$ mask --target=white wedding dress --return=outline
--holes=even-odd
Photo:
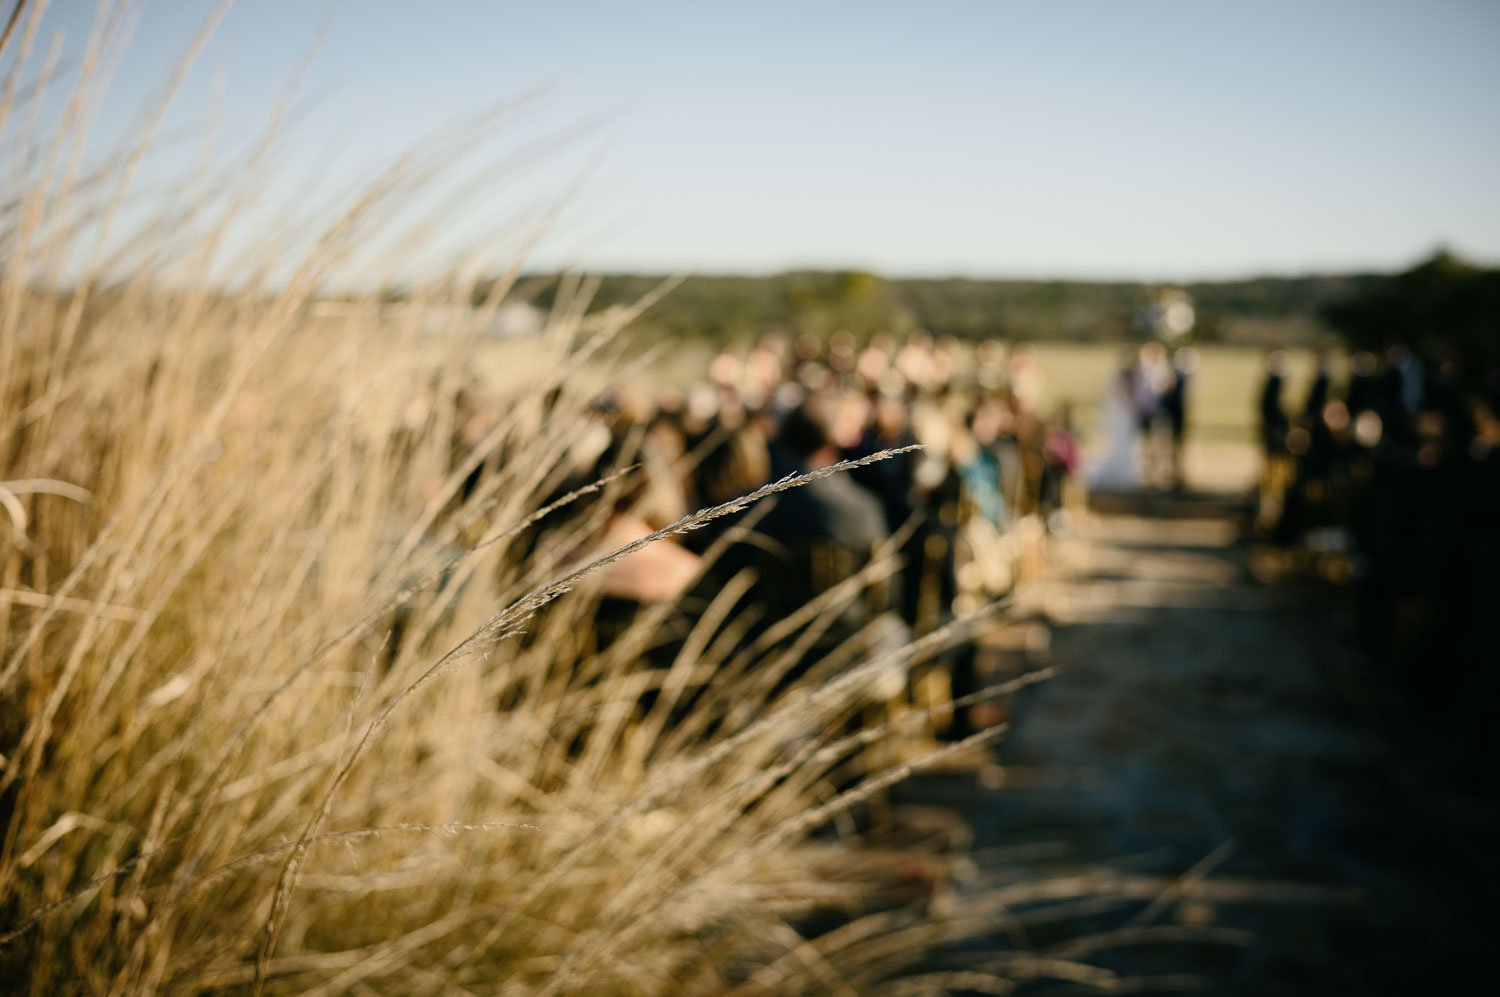
[[[1139,429],[1137,415],[1132,394],[1119,375],[1114,375],[1105,386],[1099,413],[1099,429],[1105,450],[1089,469],[1087,481],[1090,488],[1099,491],[1118,492],[1139,490],[1141,484],[1136,454]]]

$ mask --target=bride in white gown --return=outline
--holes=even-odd
[[[1135,405],[1134,372],[1127,368],[1112,376],[1105,386],[1099,413],[1100,435],[1106,448],[1090,469],[1087,478],[1089,488],[1101,491],[1136,491],[1141,485],[1136,454],[1139,426]]]

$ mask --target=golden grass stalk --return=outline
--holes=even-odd
[[[584,642],[596,572],[621,557],[860,460],[773,483],[743,498],[698,512],[570,570],[565,557],[592,537],[625,468],[556,499],[628,311],[591,314],[587,281],[569,282],[542,335],[520,344],[426,335],[415,318],[358,294],[331,305],[326,288],[390,220],[498,118],[444,137],[375,175],[337,208],[262,234],[253,265],[231,284],[211,280],[233,235],[254,234],[275,125],[237,173],[151,207],[178,228],[121,256],[110,242],[162,109],[126,149],[90,165],[83,139],[124,33],[124,6],[106,6],[56,121],[39,110],[61,76],[54,57],[32,64],[42,12],[17,3],[0,34],[6,69],[0,136],[22,126],[0,176],[0,655],[0,983],[10,992],[193,993],[245,987],[280,992],[632,992],[821,991],[840,978],[873,981],[949,930],[930,925],[909,937],[866,925],[892,949],[877,968],[858,946],[813,948],[790,926],[813,909],[860,910],[862,891],[847,851],[809,837],[837,814],[903,777],[913,765],[873,773],[855,789],[834,790],[837,775],[892,726],[847,735],[840,721],[870,699],[879,679],[954,640],[971,619],[876,659],[853,645],[820,685],[782,697],[769,680],[888,560],[737,654],[733,590],[703,618],[670,672],[650,674],[630,651],[650,643],[650,619],[603,654]],[[486,261],[414,290],[416,302],[468,304]],[[455,451],[478,390],[500,413],[480,438]],[[497,308],[521,268],[512,264],[481,307]],[[444,222],[430,217],[400,238],[412,249]],[[646,689],[662,690],[655,713],[638,713]],[[460,485],[479,467],[485,475],[466,500]],[[702,689],[686,720],[668,712]],[[523,543],[552,523],[551,547]]]

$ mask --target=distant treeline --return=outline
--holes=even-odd
[[[1399,274],[1366,283],[1358,293],[1331,301],[1322,311],[1323,318],[1352,349],[1379,350],[1398,344],[1412,348],[1430,364],[1449,364],[1471,382],[1487,379],[1492,386],[1500,377],[1500,269],[1476,265],[1443,251],[1417,266]]]
[[[1166,285],[1155,283],[955,279],[892,279],[861,271],[802,271],[760,277],[691,276],[652,306],[633,327],[642,334],[722,340],[752,338],[767,331],[825,334],[844,328],[861,336],[884,330],[900,334],[918,328],[965,339],[1000,338],[1034,341],[1123,341],[1140,337],[1147,329],[1150,311]],[[1194,341],[1296,346],[1315,345],[1332,335],[1322,316],[1332,305],[1352,298],[1386,279],[1375,275],[1317,275],[1184,284],[1197,315]],[[615,274],[599,277],[595,307],[632,305],[662,285],[663,276]],[[551,306],[560,282],[548,275],[536,275],[522,282],[523,290],[541,307]]]

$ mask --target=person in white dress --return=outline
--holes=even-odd
[[[1113,375],[1105,386],[1099,412],[1100,436],[1106,449],[1090,468],[1087,477],[1088,486],[1093,490],[1117,492],[1138,490],[1141,483],[1136,454],[1140,420],[1136,405],[1136,377],[1133,368],[1126,368]]]

